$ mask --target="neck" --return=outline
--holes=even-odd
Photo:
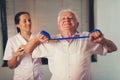
[[[20,33],[23,38],[28,42],[30,39],[31,32],[26,33],[28,32],[22,32]]]
[[[63,32],[61,32],[61,36],[64,38],[71,37],[75,34],[75,32],[67,31]]]

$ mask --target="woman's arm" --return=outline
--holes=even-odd
[[[18,62],[17,59],[19,57],[24,53],[24,49],[20,47],[16,52],[16,54],[15,52],[10,60],[8,60],[7,65],[8,63],[8,67],[12,69],[16,67]]]
[[[34,49],[39,45],[42,43],[47,43],[48,42],[48,38],[45,36],[41,34],[37,34],[36,37],[29,41],[24,47],[24,52],[28,54],[31,54]]]

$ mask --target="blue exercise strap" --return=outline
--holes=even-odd
[[[77,35],[73,37],[65,38],[51,38],[48,32],[47,32],[43,30],[39,33],[45,36],[50,40],[64,40],[75,39],[88,38],[89,38],[89,34],[88,36],[81,36]],[[101,31],[97,29],[95,29],[89,33],[96,32],[97,32],[97,31],[101,33]]]

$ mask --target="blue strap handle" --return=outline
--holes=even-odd
[[[50,40],[51,38],[48,32],[47,32],[43,30],[39,33],[45,36]]]
[[[63,40],[76,39],[85,38],[89,38],[89,34],[88,36],[80,36],[78,35],[73,37],[65,38],[51,38],[48,32],[47,32],[43,30],[39,33],[43,35],[44,35],[50,40]],[[102,34],[100,30],[98,29],[95,29],[89,33],[96,32],[97,32],[97,31],[101,33]]]

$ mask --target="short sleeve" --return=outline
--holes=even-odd
[[[11,59],[14,52],[12,46],[12,41],[11,43],[10,39],[8,39],[5,50],[3,58],[3,60],[10,60]]]

